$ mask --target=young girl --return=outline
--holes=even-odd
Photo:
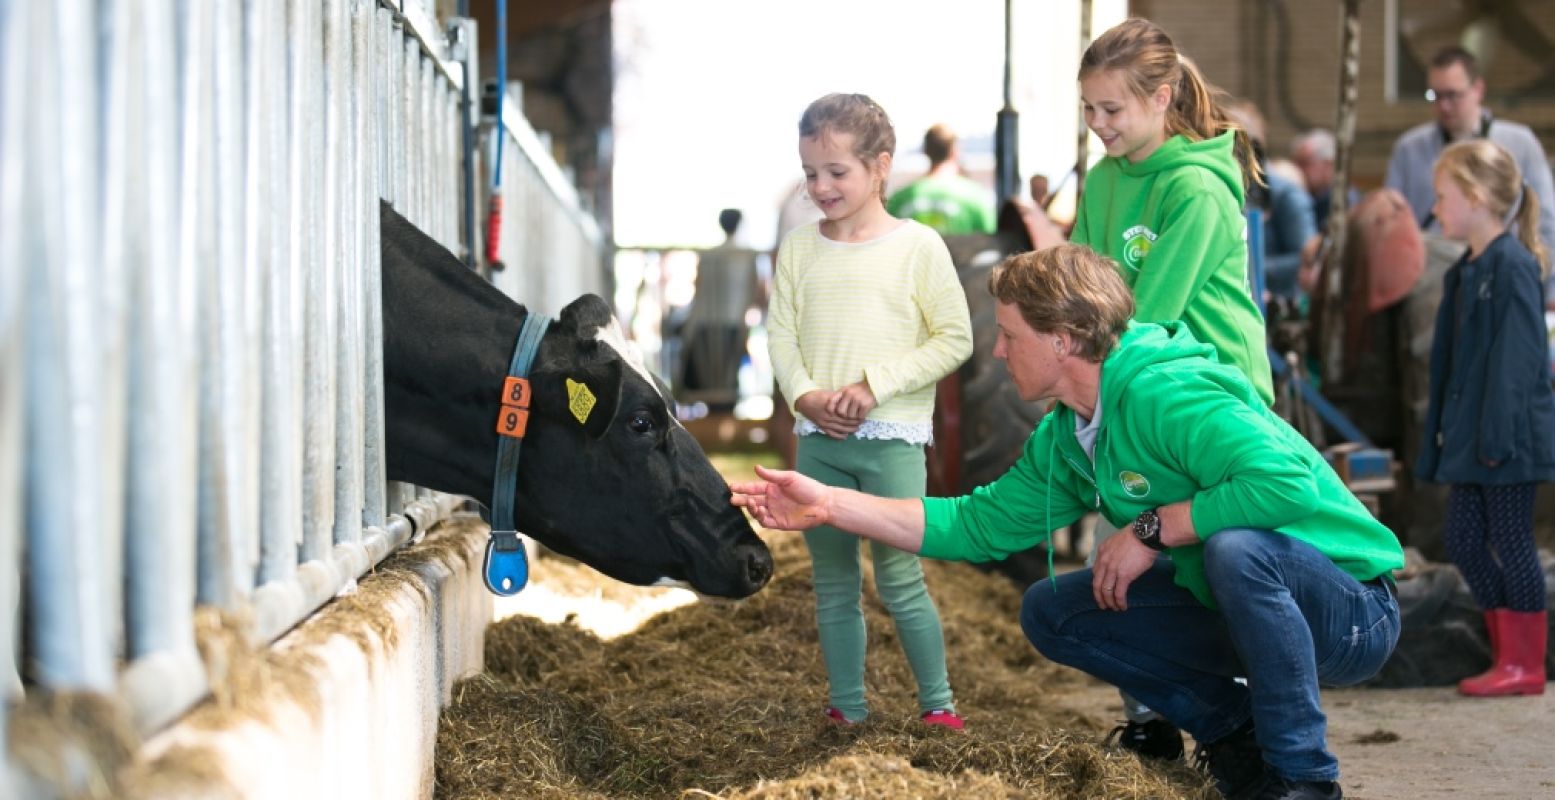
[[[1111,257],[1134,294],[1139,322],[1184,321],[1196,338],[1215,347],[1218,360],[1242,369],[1266,404],[1274,400],[1263,319],[1251,293],[1243,211],[1246,186],[1261,180],[1250,140],[1230,118],[1196,68],[1157,24],[1135,17],[1112,28],[1093,41],[1082,56],[1078,76],[1086,123],[1103,143],[1107,155],[1087,173],[1071,240]],[[1123,698],[1127,722],[1113,732],[1123,746],[1142,755],[1166,759],[1182,757],[1182,736],[1174,726],[1125,694]],[[1117,530],[1105,520],[1097,520],[1092,551]]]
[[[895,146],[894,130],[882,107],[860,94],[830,94],[811,103],[800,120],[799,151],[809,197],[825,217],[792,230],[780,244],[769,311],[769,346],[774,373],[796,416],[797,470],[822,482],[887,497],[921,497],[926,485],[924,446],[931,441],[935,383],[970,356],[972,345],[969,311],[946,246],[936,232],[920,223],[893,218],[884,208],[884,194]],[[805,533],[813,567],[819,638],[830,684],[828,718],[844,724],[862,721],[867,713],[864,683],[866,633],[862,611],[859,538],[825,526]],[[916,555],[871,542],[876,589],[895,622],[899,638],[917,680],[921,717],[925,723],[961,729],[948,683],[941,625]]]
[[[1443,544],[1484,612],[1494,663],[1486,673],[1460,681],[1459,692],[1472,696],[1544,693],[1547,628],[1545,580],[1531,532],[1536,483],[1555,478],[1555,408],[1543,315],[1543,278],[1549,258],[1537,231],[1539,204],[1507,150],[1483,138],[1454,144],[1444,149],[1434,168],[1435,214],[1446,237],[1468,243],[1468,251],[1445,275],[1432,348],[1429,404],[1417,475],[1424,480],[1450,484]]]

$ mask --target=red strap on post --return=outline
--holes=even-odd
[[[502,195],[493,193],[490,197],[486,241],[486,261],[495,268],[500,264],[499,252],[502,210]]]

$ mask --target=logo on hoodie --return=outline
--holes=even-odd
[[[1144,225],[1136,225],[1125,230],[1121,235],[1124,241],[1123,254],[1123,261],[1130,269],[1137,272],[1141,267],[1154,242],[1159,235]]]
[[[1144,498],[1150,493],[1151,486],[1147,478],[1135,471],[1124,470],[1119,473],[1120,484],[1127,495],[1134,498]]]

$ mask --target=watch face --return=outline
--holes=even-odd
[[[1133,526],[1134,533],[1139,540],[1153,547],[1159,542],[1159,533],[1160,523],[1158,514],[1152,508],[1140,514],[1136,519]]]

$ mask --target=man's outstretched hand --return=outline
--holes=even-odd
[[[730,483],[732,504],[749,510],[763,527],[787,530],[804,530],[826,523],[830,518],[830,499],[827,486],[793,471],[769,469],[758,465],[755,469],[760,480]]]

